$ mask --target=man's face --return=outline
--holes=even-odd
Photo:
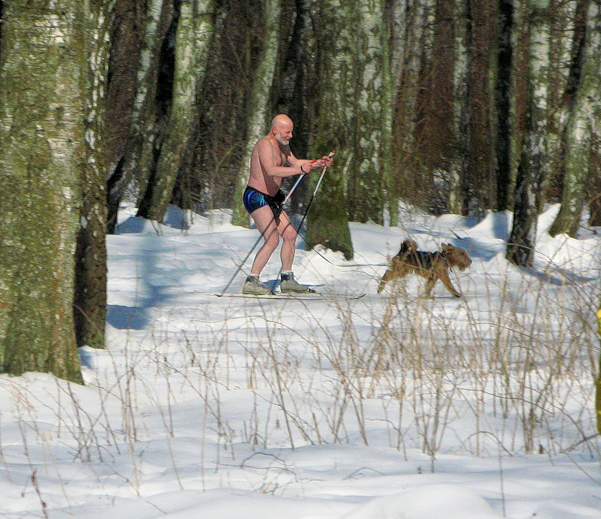
[[[287,123],[280,123],[275,129],[275,133],[274,137],[280,144],[284,145],[288,145],[293,136],[293,124]]]

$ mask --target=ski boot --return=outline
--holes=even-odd
[[[242,293],[246,295],[269,295],[272,293],[270,287],[266,284],[261,282],[258,275],[249,275],[246,280],[244,284],[242,289]]]
[[[292,272],[283,272],[281,275],[281,282],[280,289],[282,293],[315,293],[315,290],[306,285],[301,284],[296,281]]]

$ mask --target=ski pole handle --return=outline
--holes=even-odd
[[[314,191],[313,196],[315,196],[318,190],[327,170],[327,166],[324,166],[323,170],[317,183]],[[336,152],[335,151],[331,151],[328,155],[329,158],[333,157]]]

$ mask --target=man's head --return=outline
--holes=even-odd
[[[288,145],[293,136],[293,131],[294,125],[291,119],[287,115],[283,114],[278,114],[272,119],[271,133],[278,143],[282,145]]]

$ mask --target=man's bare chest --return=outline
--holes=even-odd
[[[285,165],[287,161],[286,156],[279,148],[277,149],[273,149],[273,161],[274,165],[279,167]]]

